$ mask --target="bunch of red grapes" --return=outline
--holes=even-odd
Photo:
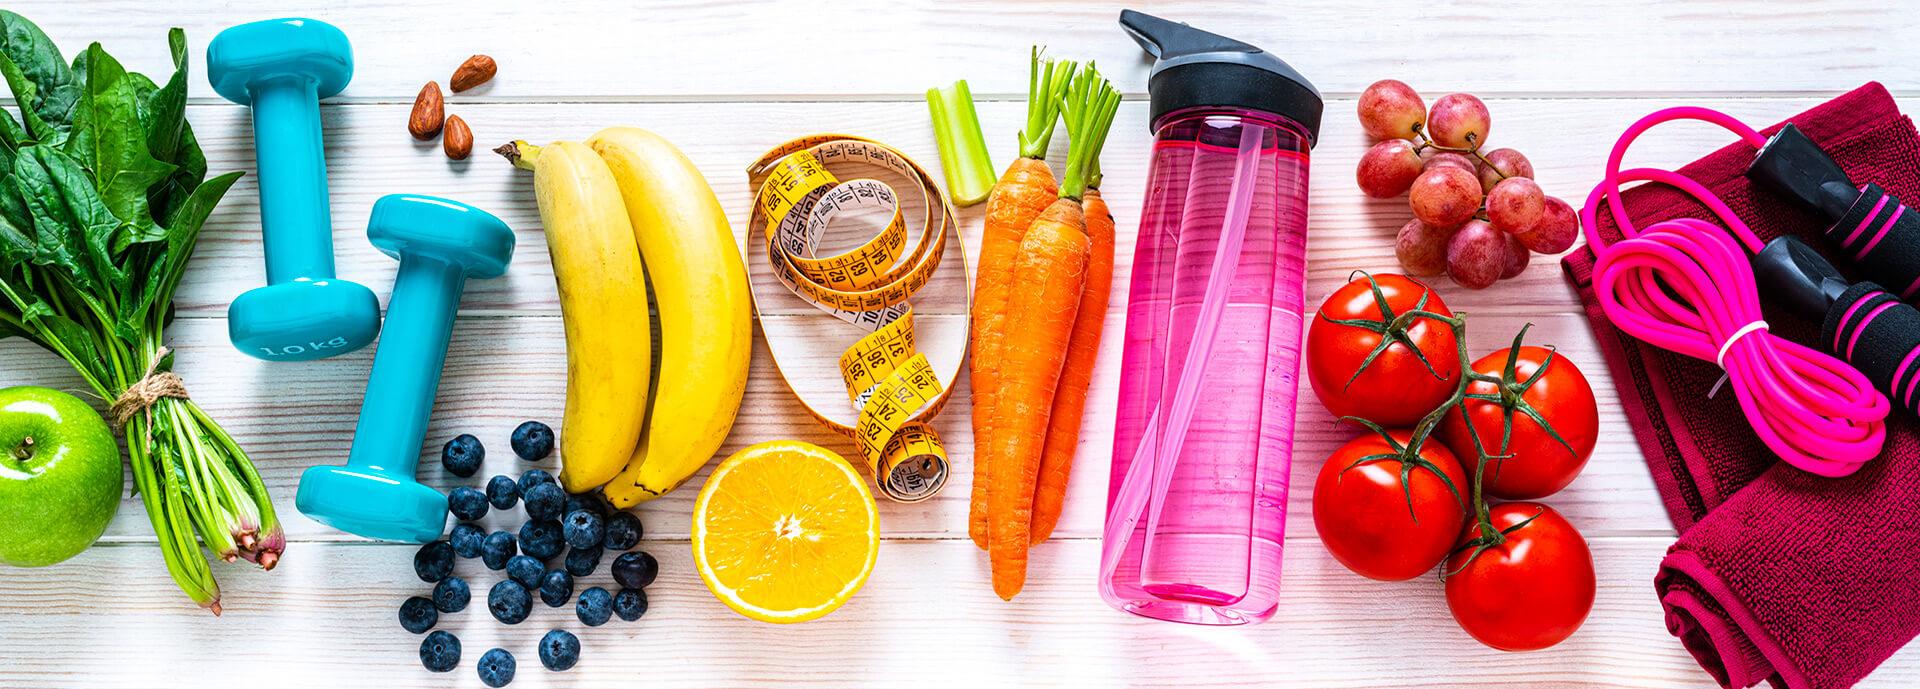
[[[1523,272],[1533,252],[1557,254],[1571,247],[1580,232],[1579,220],[1573,208],[1562,199],[1545,195],[1533,178],[1534,168],[1528,158],[1510,147],[1481,152],[1490,128],[1490,113],[1483,102],[1470,94],[1451,94],[1436,100],[1430,110],[1409,85],[1389,78],[1370,85],[1359,98],[1358,112],[1361,125],[1378,142],[1361,157],[1356,175],[1359,188],[1370,197],[1385,199],[1407,193],[1414,217],[1398,233],[1395,252],[1405,272],[1418,276],[1449,275],[1456,284],[1478,290]]]

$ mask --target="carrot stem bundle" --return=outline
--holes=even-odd
[[[1019,134],[1020,154],[1001,177],[989,196],[973,302],[972,330],[974,343],[970,371],[972,397],[975,455],[969,535],[978,547],[987,549],[987,507],[994,468],[982,448],[990,446],[992,429],[989,424],[995,393],[1001,388],[997,380],[999,347],[1009,331],[1005,322],[1007,296],[1013,285],[1013,258],[1028,227],[1057,197],[1059,188],[1052,171],[1043,160],[1054,132],[1062,95],[1067,91],[1078,64],[1043,58],[1038,47],[1032,50],[1027,125]]]
[[[986,533],[994,591],[1008,601],[1023,588],[1038,507],[1052,509],[1046,530],[1050,533],[1064,489],[1066,472],[1054,468],[1060,478],[1047,481],[1051,494],[1043,501],[1038,499],[1045,454],[1052,432],[1056,400],[1089,291],[1100,291],[1098,309],[1086,315],[1097,324],[1104,317],[1106,292],[1111,269],[1111,221],[1107,218],[1107,278],[1089,286],[1087,272],[1095,257],[1082,202],[1090,178],[1098,175],[1097,156],[1118,106],[1119,94],[1090,64],[1075,77],[1061,103],[1070,140],[1067,168],[1056,200],[1026,229],[1012,260],[1010,281],[1000,317],[1007,331],[988,346],[993,353],[986,366],[995,389],[985,389],[992,401],[984,414],[976,407],[975,424],[988,430],[978,459],[988,467]],[[1083,404],[1089,371],[1075,371],[1065,376],[1074,405],[1071,435],[1077,436],[1079,405]],[[1063,440],[1068,466],[1076,438]],[[1097,349],[1098,327],[1090,325],[1093,347]],[[1079,366],[1090,370],[1092,358],[1088,355]]]

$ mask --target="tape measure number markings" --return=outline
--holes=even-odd
[[[749,229],[763,240],[770,269],[791,292],[813,306],[868,332],[839,357],[839,367],[851,405],[860,412],[853,427],[834,420],[801,397],[802,406],[820,423],[856,441],[881,494],[895,501],[916,502],[937,494],[951,471],[945,449],[929,422],[944,407],[959,371],[958,361],[943,380],[925,354],[916,350],[910,297],[928,284],[945,255],[949,234],[964,267],[965,259],[954,211],[929,174],[899,151],[866,138],[831,134],[806,137],[782,144],[760,157],[747,171],[756,195]],[[817,255],[826,233],[836,216],[878,209],[889,214],[889,221],[878,233],[852,249],[826,256]],[[910,179],[925,211],[917,232],[910,232],[903,216],[901,199],[894,187],[870,177],[840,181],[827,167],[856,164],[879,167]]]

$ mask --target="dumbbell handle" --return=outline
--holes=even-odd
[[[316,81],[306,75],[289,74],[265,78],[251,85],[253,123],[268,284],[279,284],[303,278],[318,280],[335,277],[326,170]]]
[[[407,254],[402,257],[379,340],[347,465],[354,470],[413,477],[434,402],[458,305],[467,279],[461,267],[441,258]]]

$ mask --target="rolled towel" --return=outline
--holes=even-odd
[[[1846,479],[1819,478],[1778,461],[1750,430],[1731,394],[1707,397],[1722,373],[1715,365],[1644,344],[1613,328],[1598,304],[1592,282],[1594,255],[1583,246],[1562,263],[1579,292],[1635,435],[1670,517],[1680,534],[1654,579],[1670,630],[1722,686],[1745,687],[1770,679],[1795,689],[1851,686],[1920,633],[1920,420],[1899,409],[1889,418],[1887,451]],[[1920,136],[1881,84],[1870,83],[1790,119],[1858,182],[1877,184],[1896,197],[1920,201]],[[1788,234],[1800,236],[1856,281],[1862,278],[1822,236],[1831,223],[1757,186],[1743,175],[1756,151],[1738,141],[1680,169],[1725,201],[1764,240]],[[1642,185],[1621,194],[1627,211],[1641,226],[1678,217],[1713,217],[1692,198],[1664,185]],[[1769,306],[1765,313],[1774,333],[1814,347],[1821,327]],[[1611,240],[1621,235],[1603,212],[1600,231]]]

